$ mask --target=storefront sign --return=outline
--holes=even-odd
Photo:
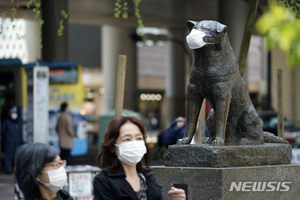
[[[83,197],[87,198],[87,197],[92,196],[92,174],[89,172],[85,172],[87,173],[69,173],[69,191],[70,195],[74,197],[78,197],[83,198]],[[86,199],[88,200],[90,199]]]

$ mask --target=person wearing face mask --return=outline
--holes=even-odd
[[[145,127],[141,121],[134,117],[129,117],[121,116],[113,119],[109,124],[106,130],[100,153],[98,156],[97,160],[99,167],[103,169],[95,176],[93,185],[94,187],[94,200],[101,200],[103,199],[108,200],[120,199],[125,200],[161,200],[162,196],[161,192],[162,188],[156,181],[149,167],[150,161],[150,155],[147,147],[145,143],[146,135]],[[173,195],[173,199],[181,200],[185,200],[186,198],[184,190],[172,187],[168,193]]]
[[[8,112],[8,117],[2,122],[1,127],[1,142],[4,147],[5,156],[4,159],[5,170],[6,174],[11,174],[12,172],[12,167],[16,150],[18,147],[20,142],[19,135],[18,123],[17,121],[18,117],[17,112],[17,108],[15,107],[11,107]]]
[[[19,148],[16,154],[15,176],[17,184],[25,197],[25,200],[74,200],[66,191],[62,190],[63,187],[66,183],[67,179],[67,175],[65,170],[66,162],[59,157],[57,149],[54,147],[46,144],[40,143],[35,143],[32,145],[24,145]]]

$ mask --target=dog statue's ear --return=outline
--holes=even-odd
[[[218,23],[217,28],[217,33],[220,33],[226,31],[227,27],[227,26],[220,23]]]
[[[189,20],[188,22],[187,20],[187,25],[189,29],[189,30],[193,30],[192,29],[195,25],[197,22]]]

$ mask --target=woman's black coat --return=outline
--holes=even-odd
[[[126,176],[122,166],[120,164],[117,172],[108,172],[104,169],[95,176],[93,185],[94,187],[94,200],[138,200],[137,196],[135,192],[130,185],[126,180]],[[148,190],[147,191],[147,200],[162,200],[161,192],[162,188],[156,181],[153,175],[153,172],[144,173],[146,180]]]

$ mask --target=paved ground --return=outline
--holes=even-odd
[[[4,169],[1,169],[0,174],[0,199],[3,200],[13,200],[14,194],[14,175],[6,175],[3,170]]]

